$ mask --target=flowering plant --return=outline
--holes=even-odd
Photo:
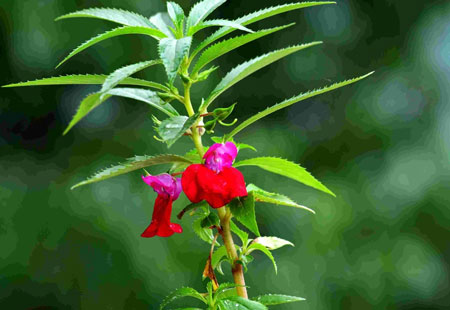
[[[142,237],[168,237],[183,231],[181,225],[171,222],[172,206],[183,191],[191,203],[178,214],[180,221],[186,212],[197,216],[193,226],[199,237],[212,245],[202,276],[209,279],[206,293],[200,293],[192,288],[184,287],[173,292],[161,303],[161,309],[179,297],[192,297],[204,302],[209,309],[267,309],[267,306],[304,300],[300,297],[272,294],[248,298],[244,275],[249,264],[253,261],[252,252],[261,251],[272,261],[276,272],[277,266],[271,251],[293,243],[276,237],[260,236],[255,214],[255,202],[261,202],[292,207],[315,212],[283,195],[264,190],[253,184],[246,184],[244,176],[237,168],[244,166],[255,166],[273,173],[279,174],[334,196],[331,191],[299,165],[284,159],[271,157],[257,157],[235,162],[239,150],[255,148],[234,140],[235,135],[263,117],[301,101],[361,80],[369,74],[298,95],[269,107],[240,123],[224,136],[210,138],[214,143],[210,147],[204,146],[202,137],[213,133],[216,126],[234,126],[236,122],[226,123],[226,119],[233,113],[234,104],[224,108],[211,108],[214,101],[224,92],[238,82],[258,70],[292,53],[321,44],[319,41],[289,47],[264,54],[239,65],[226,74],[209,95],[200,102],[191,102],[191,87],[207,79],[218,68],[214,66],[203,69],[217,58],[243,45],[270,34],[286,29],[293,24],[255,31],[248,28],[250,24],[281,13],[313,6],[331,4],[336,2],[309,2],[286,4],[263,9],[234,20],[216,19],[207,19],[210,14],[227,0],[203,0],[194,5],[187,16],[179,5],[173,2],[167,2],[167,13],[159,13],[149,18],[122,10],[106,8],[87,9],[62,16],[57,20],[79,17],[105,19],[122,25],[88,40],[70,53],[58,66],[87,48],[109,38],[127,34],[139,34],[149,36],[157,41],[160,58],[132,64],[116,70],[108,75],[75,75],[46,78],[38,80],[7,85],[8,87],[21,86],[75,84],[101,84],[101,89],[85,98],[64,133],[64,135],[91,111],[112,96],[126,97],[145,103],[165,114],[167,118],[162,121],[153,116],[157,139],[171,147],[175,142],[184,137],[190,138],[196,148],[182,155],[164,154],[148,156],[135,156],[125,162],[99,172],[72,188],[96,182],[155,165],[170,164],[168,173],[152,176],[145,170],[141,179],[157,193],[150,225],[142,233]],[[130,77],[135,73],[155,65],[163,65],[168,76],[166,84]],[[218,283],[215,272],[223,273],[222,266],[225,262],[230,264],[234,283]],[[199,31],[211,27],[221,27],[195,46],[193,39]],[[221,38],[237,30],[245,33],[217,42]],[[240,245],[234,243],[233,234],[240,238]],[[223,241],[223,247],[219,242],[219,235]],[[250,233],[254,234],[257,238],[250,238]]]

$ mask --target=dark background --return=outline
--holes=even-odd
[[[302,102],[246,129],[235,139],[256,146],[259,155],[279,156],[300,163],[338,195],[335,199],[286,179],[255,169],[242,169],[247,180],[265,189],[286,194],[317,212],[315,216],[300,210],[261,204],[256,208],[262,234],[279,236],[295,243],[295,248],[286,247],[274,252],[280,270],[276,276],[268,259],[258,254],[246,277],[251,297],[264,293],[282,293],[305,297],[308,301],[276,309],[448,309],[450,304],[449,264],[450,114],[449,96],[450,58],[450,1],[418,0],[338,0],[338,5],[310,8],[281,15],[250,26],[253,30],[295,22],[296,26],[247,45],[218,60],[219,69],[210,81],[194,86],[195,104],[208,93],[225,73],[241,62],[268,51],[294,44],[323,39],[324,44],[292,55],[254,74],[220,97],[215,104],[226,106],[238,101],[234,116],[241,120],[268,106],[304,91],[376,70],[373,76],[352,86]],[[209,247],[195,236],[188,216],[182,223],[185,233],[168,238],[143,239],[139,236],[150,220],[155,194],[140,179],[141,171],[71,191],[70,186],[96,171],[136,154],[154,154],[166,152],[166,147],[153,139],[152,123],[148,106],[134,101],[111,99],[93,112],[66,136],[61,135],[82,98],[98,88],[93,86],[47,87],[0,89],[0,309],[157,309],[162,297],[182,285],[203,289],[201,274]],[[157,57],[155,41],[141,36],[125,36],[106,41],[80,54],[57,70],[53,69],[71,50],[92,36],[117,26],[100,20],[80,19],[54,22],[54,17],[88,7],[119,7],[149,16],[166,8],[163,1],[115,0],[0,0],[0,84],[73,73],[108,73],[124,65]],[[214,13],[214,17],[235,18],[263,7],[288,2],[278,1],[230,1]],[[137,76],[162,81],[166,77],[161,69],[151,68]],[[187,138],[169,151],[180,154],[192,147]],[[184,196],[175,203],[175,213],[188,202]],[[247,150],[240,153],[240,159],[256,155]],[[192,1],[180,1],[186,11]],[[150,169],[153,174],[163,171],[162,167]]]

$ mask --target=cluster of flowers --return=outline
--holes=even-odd
[[[220,208],[227,204],[233,199],[237,197],[247,196],[247,192],[243,175],[240,171],[232,167],[233,162],[237,155],[238,151],[236,145],[230,141],[224,144],[216,143],[210,147],[203,157],[205,164],[193,164],[187,167],[183,173],[181,179],[166,173],[154,176],[143,176],[142,179],[146,183],[158,194],[154,205],[154,209],[151,222],[149,226],[140,236],[149,238],[154,236],[167,237],[175,233],[182,233],[182,227],[178,224],[170,222],[173,201],[177,200],[182,190],[191,202],[198,203],[204,200],[213,208]]]

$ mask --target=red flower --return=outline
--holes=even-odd
[[[168,237],[175,233],[182,233],[182,227],[178,224],[169,222],[170,220],[172,209],[172,202],[177,199],[181,191],[180,178],[175,178],[168,174],[162,174],[157,176],[152,176],[142,177],[143,181],[153,188],[158,195],[155,201],[151,223],[141,235],[141,236],[146,238],[153,237],[156,235],[162,237]]]
[[[204,157],[206,164],[195,164],[191,165],[183,172],[181,183],[184,192],[191,202],[197,203],[203,200],[207,201],[212,208],[219,208],[227,204],[236,197],[247,196],[247,192],[245,184],[244,178],[240,171],[230,166],[237,154],[236,146],[230,142],[226,144],[216,144],[211,147],[212,151],[208,151]]]

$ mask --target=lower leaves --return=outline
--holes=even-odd
[[[202,302],[207,308],[186,307],[172,309],[175,310],[197,310],[201,309],[214,310],[268,310],[267,306],[278,305],[306,300],[304,298],[293,296],[277,294],[266,294],[249,299],[243,298],[237,295],[236,290],[237,285],[233,283],[226,283],[220,284],[217,288],[212,282],[208,282],[207,286],[207,290],[205,293],[201,293],[194,289],[189,287],[183,287],[171,293],[165,298],[160,306],[160,310],[164,309],[171,303],[178,299],[186,297],[194,298]]]

